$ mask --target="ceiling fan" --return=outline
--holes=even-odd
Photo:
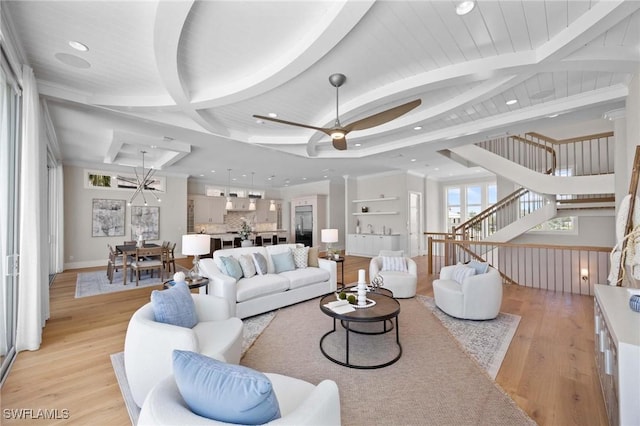
[[[340,124],[338,109],[338,95],[339,89],[346,80],[345,74],[336,73],[329,77],[330,84],[336,88],[336,118],[333,127],[327,128],[313,126],[260,115],[253,115],[253,117],[274,122],[317,130],[331,136],[334,148],[341,150],[346,150],[347,146],[346,135],[350,132],[356,130],[362,130],[378,126],[397,118],[418,107],[422,101],[418,99],[364,118],[344,126]]]

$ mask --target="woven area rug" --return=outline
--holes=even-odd
[[[326,377],[337,381],[341,394],[343,424],[400,424],[404,425],[419,424],[490,424],[503,425],[536,424],[488,377],[495,377],[520,319],[515,315],[501,313],[495,321],[468,321],[451,318],[437,309],[431,297],[419,296],[415,299],[401,300],[400,333],[403,355],[396,364],[379,370],[354,370],[339,366],[325,359],[318,349],[319,338],[331,328],[331,320],[319,311],[316,299],[274,312],[245,319],[242,364],[264,371],[286,374],[317,383]],[[124,371],[123,352],[110,356],[133,426],[136,422],[140,411],[131,398]],[[381,346],[373,350],[369,347],[371,335],[362,339],[365,346],[358,348],[357,336],[351,340],[356,352],[375,353],[378,358],[383,358],[395,350],[394,333],[381,336]],[[343,336],[337,335],[327,343],[338,347],[344,340]],[[372,413],[362,414],[362,406],[377,407]],[[366,405],[360,405],[358,395],[365,395]],[[456,405],[458,399],[467,398],[467,393],[473,397]],[[388,401],[395,398],[400,400],[389,406]]]
[[[134,402],[126,377],[124,365],[124,353],[120,352],[110,355],[113,368],[130,418],[133,426],[136,426],[140,412],[140,408]],[[243,320],[244,325],[243,334],[242,355],[251,347],[258,337],[270,323],[276,315],[275,311],[248,318]]]
[[[161,279],[156,272],[152,278],[147,272],[142,274],[139,281],[138,287],[136,288],[135,279],[130,283],[129,269],[127,273],[127,284],[123,284],[122,270],[114,273],[113,283],[109,283],[105,270],[98,271],[78,273],[77,277],[75,298],[85,297],[136,289],[137,288],[153,286],[160,286],[162,282],[171,278],[174,274],[165,275],[164,279]],[[176,264],[176,270],[186,272],[188,270]]]
[[[278,373],[317,383],[325,379],[335,380],[340,392],[342,424],[347,425],[527,425],[536,424],[515,403],[463,349],[442,324],[420,301],[415,299],[400,300],[400,336],[403,352],[401,357],[395,364],[376,370],[361,370],[342,367],[326,359],[318,349],[319,340],[332,326],[332,320],[319,310],[317,299],[280,310],[276,317],[242,359],[242,364],[261,371]],[[350,345],[354,352],[378,357],[393,356],[395,332],[379,336],[352,335]],[[345,341],[339,326],[336,336],[326,349]]]
[[[430,297],[417,295],[416,298],[432,311],[447,329],[456,339],[467,353],[488,373],[491,378],[495,379],[506,354],[510,343],[518,327],[521,317],[516,315],[501,312],[495,319],[484,321],[463,320],[451,317],[436,307],[434,299]]]

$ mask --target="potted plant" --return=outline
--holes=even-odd
[[[253,245],[252,244],[251,240],[249,240],[249,238],[252,232],[253,232],[251,227],[247,221],[243,219],[241,227],[239,232],[239,236],[241,240],[241,245],[244,247]]]

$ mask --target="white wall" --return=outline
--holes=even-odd
[[[585,246],[608,247],[612,248],[615,244],[615,219],[613,215],[607,216],[578,216],[578,234],[573,234],[533,232],[528,232],[509,242],[521,244],[543,244],[573,246]]]
[[[128,200],[132,194],[132,190],[120,190],[84,188],[84,167],[64,166],[64,206],[65,216],[64,220],[65,234],[64,260],[66,269],[106,265],[108,248],[107,244],[118,245],[131,238],[130,209],[127,205],[125,220],[125,235],[120,237],[92,237],[92,202],[94,198]],[[176,255],[181,254],[181,236],[186,233],[187,187],[187,178],[166,177],[166,191],[162,198],[162,203],[158,204],[155,199],[147,199],[150,205],[160,205],[160,242],[166,240],[177,243],[176,250]],[[133,205],[141,205],[141,199],[139,195]]]
[[[359,203],[353,203],[354,212],[361,212],[362,207],[369,207],[369,212],[386,211],[394,211],[398,214],[386,215],[355,216],[360,222],[361,233],[369,233],[371,228],[374,233],[381,234],[383,230],[391,228],[393,234],[401,234],[401,247],[406,246],[407,226],[407,205],[408,201],[407,176],[405,172],[398,172],[360,177],[356,179],[356,191],[348,201],[367,199],[376,199],[397,197],[397,200]],[[355,226],[346,230],[347,233],[355,233]]]
[[[426,187],[424,200],[425,208],[425,231],[430,232],[443,232],[444,215],[442,206],[444,205],[444,197],[439,182],[433,179],[427,178],[425,186]]]

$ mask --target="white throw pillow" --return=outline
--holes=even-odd
[[[406,261],[404,257],[396,256],[382,256],[382,271],[393,271],[408,272]]]
[[[296,268],[308,268],[308,257],[309,247],[306,247],[297,247],[292,250],[295,264]]]
[[[242,269],[244,277],[249,278],[256,275],[256,269],[254,264],[253,257],[249,254],[242,254],[238,260]]]
[[[464,280],[468,277],[475,275],[475,269],[467,266],[463,264],[457,264],[454,269],[452,275],[452,279],[458,283],[462,284]]]

